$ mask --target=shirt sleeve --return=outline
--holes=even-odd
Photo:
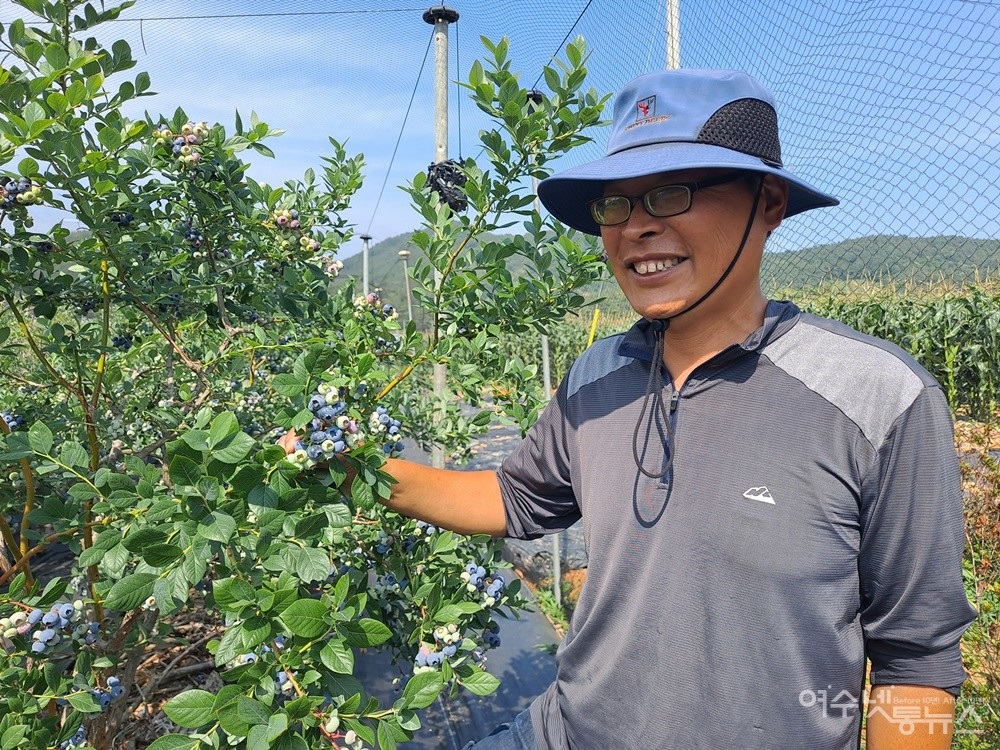
[[[580,518],[580,510],[574,493],[571,467],[572,437],[566,414],[565,380],[521,443],[502,463],[497,472],[507,520],[507,537],[533,539],[568,528]]]
[[[939,387],[925,387],[891,427],[862,486],[862,532],[859,562],[861,593],[861,621],[871,666],[871,684],[912,684],[942,688],[956,693],[966,677],[958,643],[977,613],[966,598],[962,573],[962,557],[965,540],[962,492],[950,411]]]

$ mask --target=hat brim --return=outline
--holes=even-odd
[[[753,156],[722,147],[702,143],[679,142],[652,144],[622,151],[570,169],[541,181],[538,186],[538,196],[550,214],[568,226],[588,234],[599,235],[601,230],[590,214],[587,203],[602,196],[608,182],[667,172],[705,168],[745,170],[777,175],[789,184],[789,195],[785,218],[811,209],[837,205],[840,200],[818,190],[781,167],[772,166]]]

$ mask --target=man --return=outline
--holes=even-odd
[[[539,195],[551,214],[580,231],[601,235],[613,275],[642,319],[627,333],[598,342],[577,361],[533,429],[497,472],[448,472],[392,459],[386,469],[398,479],[389,507],[455,531],[532,538],[583,522],[589,553],[588,575],[571,627],[557,655],[557,681],[523,713],[474,748],[633,748],[791,748],[840,750],[858,747],[867,656],[872,684],[867,740],[869,750],[949,747],[955,696],[965,677],[957,644],[975,614],[965,598],[960,567],[964,535],[958,471],[947,404],[936,382],[900,349],[763,296],[758,274],[766,238],[789,215],[838,202],[782,168],[773,96],[756,81],[737,71],[692,70],[655,72],[632,81],[618,96],[607,156],[542,181]]]

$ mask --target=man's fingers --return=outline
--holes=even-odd
[[[295,451],[295,444],[300,439],[301,435],[293,430],[288,430],[278,441],[278,445],[284,448],[287,454],[293,454]]]

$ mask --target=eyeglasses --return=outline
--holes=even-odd
[[[628,220],[636,203],[641,200],[647,213],[653,216],[662,218],[681,214],[689,210],[694,192],[698,190],[730,183],[744,177],[746,172],[731,172],[712,179],[696,182],[656,187],[639,196],[609,195],[591,201],[587,204],[593,219],[599,226],[611,226],[621,224]]]

